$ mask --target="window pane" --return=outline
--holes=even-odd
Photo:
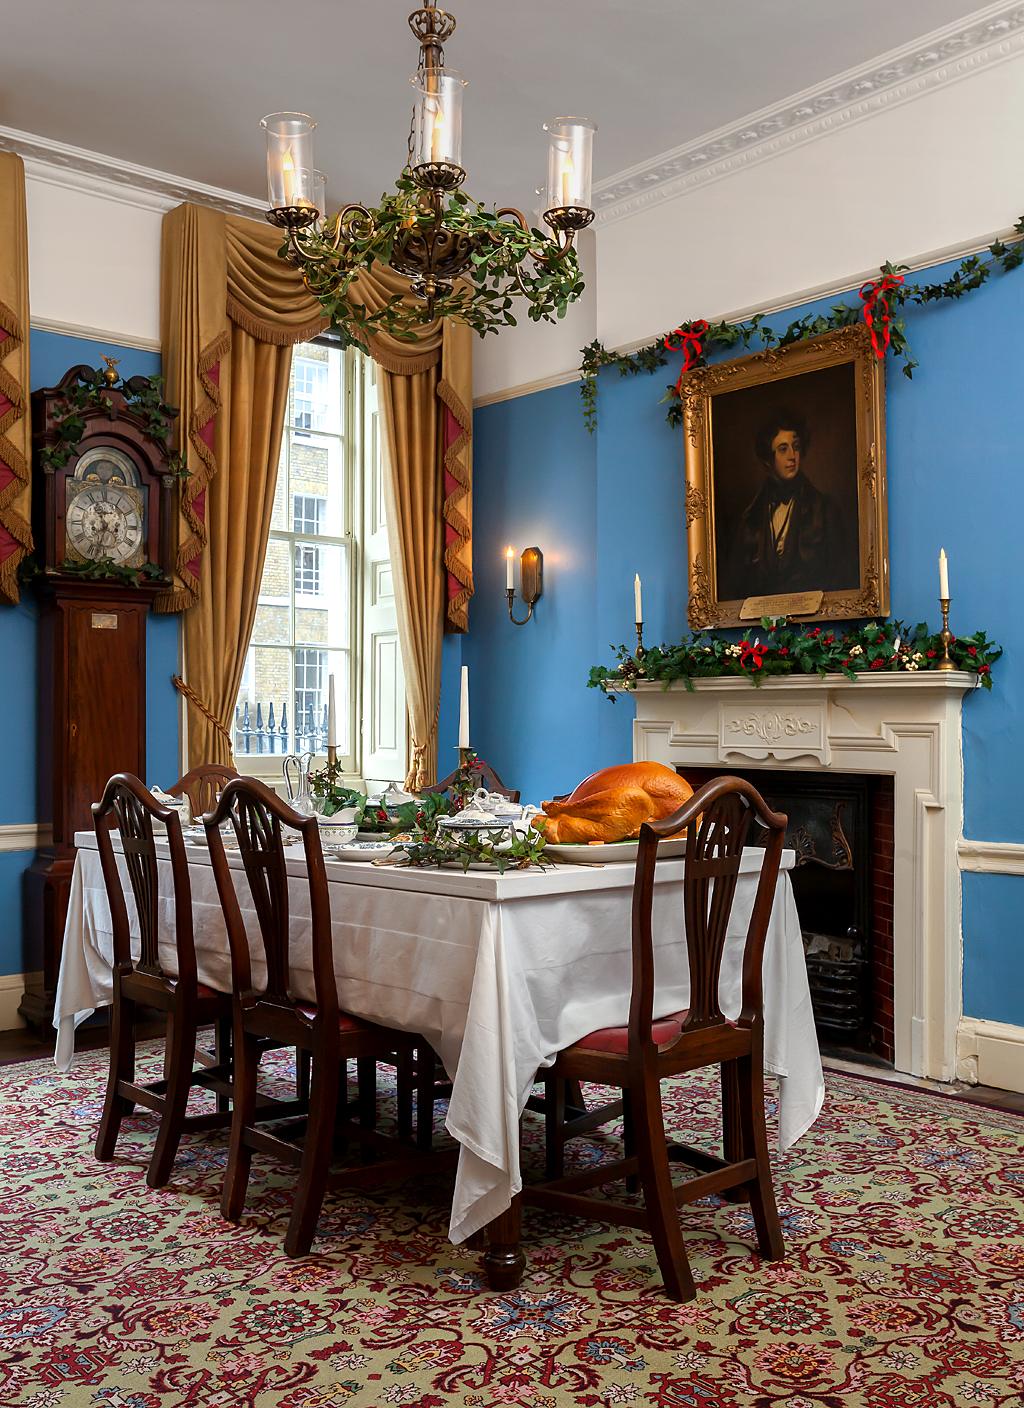
[[[320,344],[302,344],[294,348],[288,422],[299,435],[320,432],[338,435],[344,433],[344,352],[340,349]]]
[[[291,645],[291,608],[285,605],[258,604],[252,639],[253,645]]]
[[[337,649],[350,647],[350,556],[348,546],[298,542],[294,550],[295,612],[295,645],[323,645]]]
[[[336,438],[314,435],[303,437],[291,430],[289,453],[289,477],[292,517],[285,530],[307,534],[312,532],[341,537],[347,530],[346,500],[347,496],[344,457],[344,442]],[[319,499],[322,504],[315,529],[299,526],[296,506],[301,502],[305,505],[312,499]]]
[[[344,756],[351,752],[351,732],[349,674],[350,664],[348,652],[302,647],[294,651],[295,663],[293,718],[294,746],[297,751],[312,751],[323,754],[329,741],[327,734],[330,674],[334,674],[335,686],[337,731],[337,748]]]
[[[287,431],[283,433],[271,522],[271,531],[289,531],[290,527],[287,511],[289,496],[289,435]]]
[[[291,748],[289,733],[293,708],[291,701],[291,651],[287,648],[277,648],[255,645],[250,650],[235,715],[235,757],[255,756],[262,754],[286,754]]]
[[[269,601],[286,604],[289,602],[291,593],[291,550],[288,541],[270,537],[260,587],[259,599],[261,603]]]

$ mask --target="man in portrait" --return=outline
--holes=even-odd
[[[804,416],[789,408],[778,407],[757,427],[752,448],[763,472],[763,483],[738,520],[733,541],[726,554],[726,571],[719,574],[720,595],[743,597],[834,590],[850,585],[850,533],[844,529],[839,508],[833,496],[819,490],[806,473],[812,439]]]

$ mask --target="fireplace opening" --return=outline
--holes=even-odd
[[[892,776],[799,772],[782,769],[721,769],[682,767],[677,770],[696,788],[724,772],[750,779],[772,808],[788,815],[786,846],[797,853],[791,878],[803,936],[814,1017],[822,1050],[834,1055],[870,1056],[890,1066],[894,1061],[893,960],[894,786]]]

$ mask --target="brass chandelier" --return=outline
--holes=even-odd
[[[361,343],[369,332],[386,331],[404,340],[414,340],[418,329],[440,317],[454,317],[484,334],[515,323],[514,300],[524,299],[530,319],[553,321],[584,291],[574,244],[576,233],[592,223],[591,174],[594,123],[582,118],[558,118],[544,125],[550,137],[542,230],[512,206],[490,211],[461,191],[466,174],[461,161],[463,79],[445,66],[443,46],[457,27],[454,17],[429,0],[409,16],[409,25],[420,46],[407,164],[395,186],[373,209],[354,202],[327,216],[324,177],[313,164],[313,119],[302,113],[276,113],[261,119],[266,135],[270,222],[287,233],[281,253],[301,271],[306,284],[342,333]],[[367,300],[355,280],[375,264],[387,266],[408,280],[408,292]]]

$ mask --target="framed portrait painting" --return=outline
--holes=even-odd
[[[889,603],[883,364],[873,355],[867,328],[858,326],[688,373],[682,384],[686,464],[686,515],[689,568],[689,618],[692,629],[745,625],[765,615],[785,615],[804,620],[848,619],[887,614]]]

